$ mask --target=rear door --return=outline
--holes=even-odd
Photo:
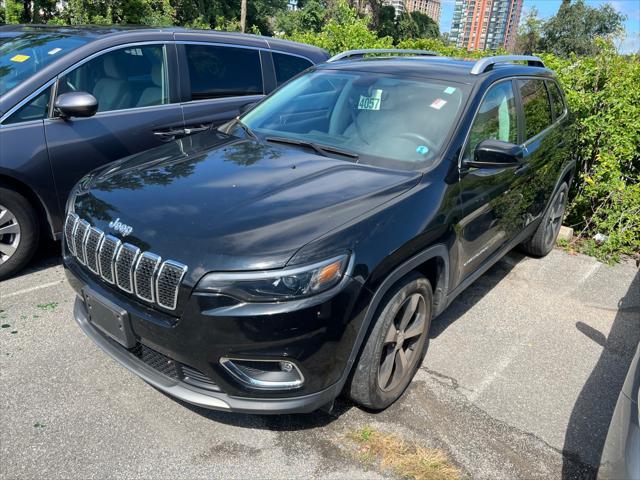
[[[184,126],[181,106],[177,100],[177,91],[172,80],[176,78],[177,63],[174,43],[155,42],[117,47],[90,57],[59,76],[57,83],[57,95],[72,91],[90,92],[99,102],[98,111],[93,117],[65,119],[55,115],[45,121],[45,131],[49,155],[61,206],[73,185],[87,172],[109,162],[162,144],[175,138],[174,132],[181,132]]]
[[[178,48],[180,61],[182,105],[187,133],[194,133],[212,126],[218,126],[238,115],[243,107],[260,100],[265,95],[265,87],[271,81],[270,77],[264,75],[262,65],[266,61],[265,56],[268,52],[252,46],[242,46],[201,42],[183,42],[178,44]]]
[[[564,143],[561,130],[555,127],[550,99],[545,80],[541,78],[523,78],[516,81],[518,95],[522,106],[525,155],[524,159],[528,170],[522,176],[528,179],[527,188],[522,189],[523,197],[522,201],[526,209],[524,216],[525,225],[531,223],[542,215],[552,193],[562,165],[564,161],[564,149],[557,149]]]

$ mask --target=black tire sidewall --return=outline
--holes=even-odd
[[[373,327],[368,337],[354,370],[349,387],[349,395],[352,400],[366,408],[373,410],[382,410],[396,401],[403,393],[411,382],[416,371],[421,365],[428,346],[428,334],[430,326],[433,306],[433,296],[431,287],[428,280],[419,273],[415,272],[408,275],[385,295],[373,320]],[[419,293],[423,295],[426,305],[426,328],[416,347],[416,359],[410,372],[402,382],[392,390],[384,391],[378,385],[378,372],[385,336],[396,315],[399,308],[407,297],[414,293]]]
[[[38,220],[35,211],[27,199],[15,191],[0,187],[0,203],[10,210],[15,216],[17,221],[20,226],[21,239],[16,252],[5,262],[0,265],[0,281],[12,275],[21,269],[29,262],[36,250],[39,242],[39,236],[40,232]]]

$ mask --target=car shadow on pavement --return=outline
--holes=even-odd
[[[514,249],[499,261],[460,294],[445,310],[440,316],[433,320],[429,332],[429,339],[435,339],[451,325],[479,302],[483,297],[497,286],[513,269],[521,260],[530,258]]]
[[[582,322],[577,322],[575,326],[578,330],[603,348],[601,355],[577,398],[572,411],[566,433],[563,450],[563,479],[587,479],[596,477],[608,429],[618,397],[640,339],[640,272],[637,272],[626,294],[618,303],[618,311],[612,325],[608,336]]]

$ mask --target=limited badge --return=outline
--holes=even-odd
[[[377,89],[373,91],[373,95],[369,97],[361,95],[358,104],[358,110],[379,110],[381,105],[382,89]]]

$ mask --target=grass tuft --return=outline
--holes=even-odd
[[[403,478],[408,478],[418,480],[457,480],[461,478],[461,471],[453,465],[444,452],[436,449],[428,449],[405,441],[397,435],[382,433],[370,427],[365,427],[361,429],[350,431],[346,436],[358,444],[360,454],[365,461],[372,463],[378,463],[383,470],[390,469]]]

